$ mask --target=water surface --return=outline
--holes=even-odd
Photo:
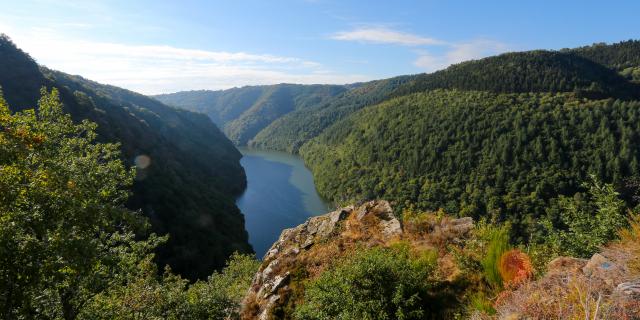
[[[245,170],[247,178],[247,189],[237,200],[237,205],[244,214],[245,218],[245,226],[249,234],[249,240],[255,251],[258,258],[262,258],[271,245],[277,240],[282,230],[288,228],[296,226],[306,221],[309,217],[329,212],[329,205],[318,195],[310,172],[299,157],[287,153],[243,148],[239,148],[244,157],[240,161]]]

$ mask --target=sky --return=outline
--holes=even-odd
[[[640,38],[640,1],[543,0],[531,1],[463,1],[395,0],[391,1],[305,0],[150,1],[144,0],[0,0],[0,33],[4,33],[39,63],[51,68],[146,94],[153,94],[202,89],[223,89],[240,86],[282,83],[322,83],[343,84],[439,70],[456,63],[506,52],[539,49],[557,49]]]

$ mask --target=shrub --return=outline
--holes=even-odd
[[[517,249],[514,249],[504,252],[500,258],[498,269],[503,283],[505,287],[515,287],[531,278],[533,274],[533,270],[531,262],[528,256],[524,253]]]
[[[579,257],[588,257],[599,250],[601,246],[615,239],[619,230],[625,226],[627,221],[625,212],[626,208],[623,200],[619,198],[612,184],[602,184],[592,177],[592,181],[584,186],[589,190],[586,194],[577,194],[573,197],[560,197],[561,210],[560,215],[560,224],[557,228],[549,221],[543,222],[549,234],[549,243],[561,254]]]
[[[501,256],[510,249],[509,240],[509,226],[503,226],[501,227],[489,227],[483,236],[487,242],[486,252],[484,257],[482,258],[481,262],[486,280],[494,289],[498,289],[502,287],[502,277],[499,268]]]
[[[302,319],[422,319],[437,312],[438,304],[431,305],[429,292],[434,286],[433,276],[435,268],[435,258],[431,255],[412,256],[406,246],[390,248],[373,248],[358,253],[325,272],[317,279],[309,284],[306,291],[303,304],[296,309],[295,317]]]

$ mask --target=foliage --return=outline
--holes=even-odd
[[[503,284],[503,279],[500,267],[501,265],[502,257],[506,252],[510,250],[509,237],[509,229],[505,226],[497,227],[488,228],[486,233],[482,235],[487,244],[486,250],[482,259],[481,260],[481,264],[483,268],[485,278],[490,285],[497,289],[501,288]]]
[[[63,113],[57,90],[48,92],[43,89],[37,113],[31,109],[11,115],[5,101],[0,99],[0,222],[0,291],[4,292],[0,299],[4,318],[75,318],[84,304],[96,294],[128,274],[138,258],[146,256],[159,243],[159,239],[153,237],[146,241],[135,241],[133,232],[143,224],[139,214],[128,210],[124,206],[133,177],[133,172],[126,170],[119,156],[118,145],[96,143],[96,124],[86,121],[74,125],[70,116]]]
[[[174,275],[168,270],[159,278],[154,264],[147,260],[143,261],[138,267],[138,273],[119,286],[114,287],[98,296],[83,310],[82,319],[229,319],[238,319],[239,305],[251,282],[253,275],[257,271],[259,262],[248,255],[233,254],[223,272],[215,272],[205,281],[199,281],[190,285],[186,280]]]
[[[191,306],[190,311],[190,316],[195,319],[221,319],[226,317],[239,318],[240,303],[246,294],[255,274],[258,270],[260,262],[253,257],[246,255],[241,255],[236,253],[230,257],[228,264],[222,272],[216,272],[205,281],[200,281],[190,286],[187,295]]]
[[[625,79],[614,71],[598,63],[571,52],[562,52],[537,50],[524,52],[507,53],[492,57],[464,62],[434,73],[421,75],[405,86],[398,89],[396,95],[402,95],[436,89],[451,89],[487,91],[505,93],[551,92],[575,92],[585,97],[596,98],[614,97],[627,99],[632,98],[638,98],[638,87]]]
[[[502,281],[505,287],[516,287],[528,280],[533,276],[533,269],[532,264],[528,256],[518,249],[513,249],[503,253],[500,258],[498,268]]]
[[[433,280],[435,261],[431,258],[413,258],[406,248],[387,249],[383,248],[374,248],[357,253],[355,256],[346,259],[333,268],[323,273],[318,279],[311,282],[306,289],[304,302],[296,311],[296,317],[303,319],[421,319],[435,315],[438,307],[430,304],[429,291],[435,286]]]
[[[64,110],[77,122],[87,119],[98,124],[96,131],[98,142],[119,142],[120,158],[127,165],[132,166],[137,156],[145,155],[152,161],[145,167],[139,165],[133,186],[133,193],[127,202],[127,207],[134,209],[141,208],[150,221],[153,232],[171,235],[168,243],[157,251],[160,264],[170,264],[173,270],[190,279],[205,278],[214,270],[223,268],[226,260],[234,251],[251,252],[241,213],[235,205],[235,197],[245,188],[246,182],[243,170],[239,163],[241,155],[224,135],[206,116],[169,107],[151,98],[116,87],[98,84],[89,80],[40,67],[25,53],[20,50],[4,35],[0,40],[0,85],[4,90],[4,94],[13,112],[34,106],[38,100],[40,87],[58,88]]]
[[[199,319],[237,316],[240,302],[258,268],[258,262],[250,256],[234,254],[224,270],[190,286],[186,280],[167,271],[159,279],[152,251],[166,239],[152,235],[146,240],[139,240],[135,234],[147,226],[140,213],[127,210],[124,205],[129,194],[128,189],[133,182],[134,172],[127,170],[120,159],[119,145],[96,143],[96,124],[86,121],[75,125],[70,116],[64,113],[56,90],[48,92],[43,89],[38,111],[28,110],[12,114],[4,100],[0,98],[0,224],[0,300],[3,319],[24,318],[53,319]]]
[[[571,94],[501,94],[437,90],[430,92],[404,96],[362,110],[335,124],[302,148],[300,152],[313,173],[319,191],[325,198],[348,197],[366,199],[381,198],[394,201],[396,209],[401,210],[408,203],[415,205],[418,210],[432,211],[442,207],[448,212],[458,212],[460,216],[487,217],[496,221],[511,221],[516,241],[526,241],[537,229],[537,220],[548,215],[558,195],[572,195],[584,189],[580,183],[592,172],[601,181],[619,184],[628,176],[639,173],[640,141],[636,136],[640,130],[640,103],[615,100],[592,100],[577,99]]]
[[[560,197],[561,210],[559,219],[560,225],[554,227],[550,221],[544,222],[548,232],[548,241],[560,254],[581,257],[589,257],[596,252],[605,244],[615,239],[619,230],[626,225],[626,207],[611,184],[602,184],[594,179],[584,187],[588,190],[586,194],[579,193],[571,197]]]
[[[237,145],[245,145],[259,132],[277,119],[291,112],[298,110],[302,111],[318,104],[322,104],[346,90],[346,86],[334,85],[311,85],[280,84],[264,86],[250,86],[220,91],[190,91],[159,95],[154,97],[165,103],[190,110],[206,113],[218,126],[222,127],[229,138]]]
[[[562,51],[573,53],[607,66],[617,71],[622,75],[627,78],[635,80],[640,80],[640,55],[637,53],[640,52],[640,41],[636,40],[629,40],[609,45],[601,43],[597,43],[590,46],[581,47],[573,49],[566,49]]]
[[[255,136],[250,145],[254,147],[297,153],[299,148],[305,143],[319,134],[334,123],[350,114],[367,106],[381,102],[386,99],[400,86],[410,80],[414,76],[401,76],[393,78],[373,81],[361,84],[352,85],[349,90],[325,102],[300,110],[289,113],[274,121]]]

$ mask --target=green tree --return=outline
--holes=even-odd
[[[144,221],[139,214],[126,209],[124,203],[130,193],[126,190],[132,183],[133,172],[125,168],[119,157],[119,145],[94,143],[96,125],[87,121],[75,125],[69,115],[65,114],[56,89],[48,92],[44,88],[37,109],[11,114],[5,101],[0,98],[0,282],[2,318],[75,319],[85,304],[97,294],[126,277],[127,273],[156,246],[160,239],[153,237],[147,241],[135,241],[133,232],[144,225]]]
[[[199,281],[189,286],[188,281],[172,274],[168,268],[162,277],[157,277],[157,269],[154,263],[149,259],[145,259],[138,264],[137,272],[129,277],[127,281],[100,294],[87,305],[80,317],[84,319],[230,319],[239,319],[240,303],[249,288],[253,277],[259,266],[259,261],[249,255],[242,255],[235,253],[230,259],[225,269],[220,272],[215,272],[205,281]]]
[[[599,250],[601,246],[616,238],[618,230],[625,226],[627,222],[625,202],[618,197],[618,193],[611,184],[602,184],[592,177],[592,182],[585,184],[586,193],[579,193],[572,197],[560,197],[559,202],[560,206],[559,225],[554,227],[551,221],[547,220],[542,222],[549,234],[549,242],[557,253],[580,257],[588,257]]]

